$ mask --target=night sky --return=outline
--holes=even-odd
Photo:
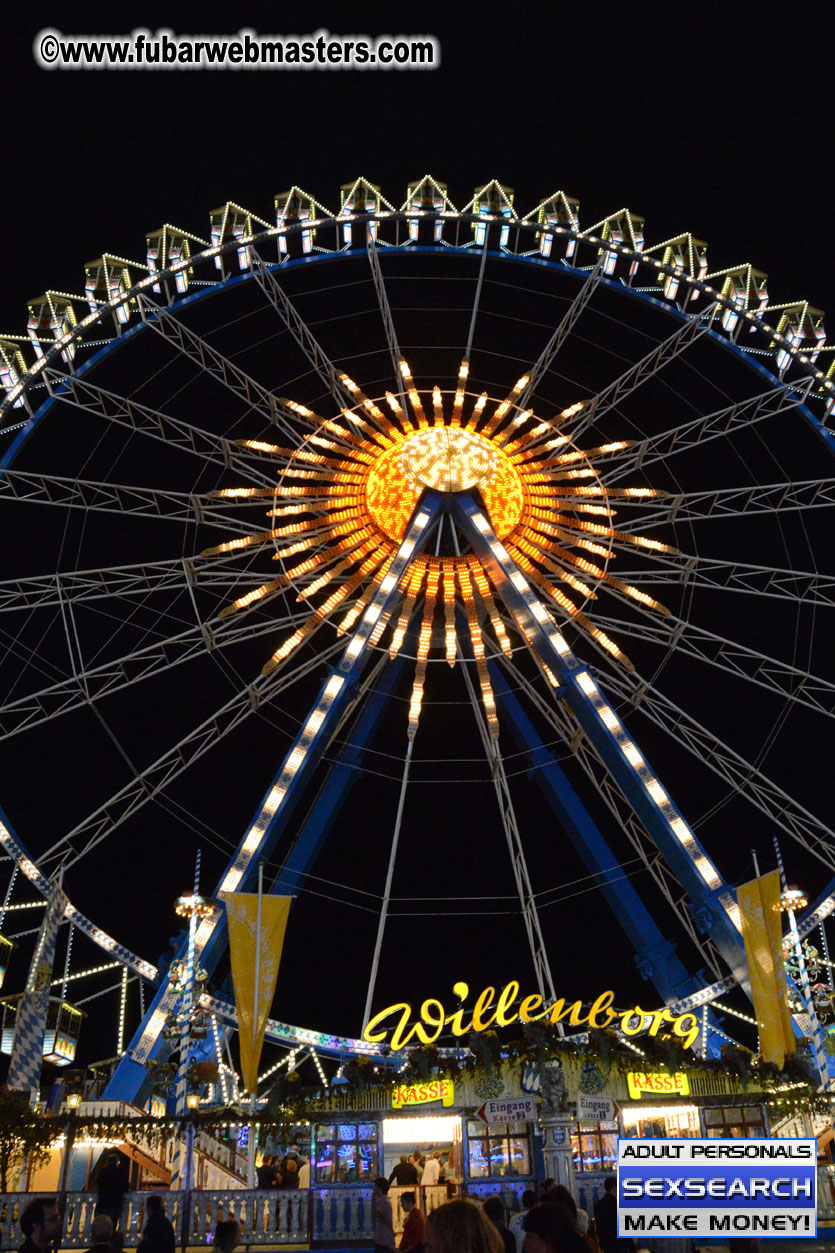
[[[645,218],[648,244],[688,230],[710,244],[710,270],[747,260],[768,273],[772,301],[804,299],[823,309],[835,298],[831,237],[831,19],[807,5],[770,19],[753,2],[576,6],[541,0],[522,6],[459,4],[286,6],[250,3],[237,14],[208,5],[129,3],[20,7],[5,22],[0,58],[4,178],[0,333],[24,334],[27,298],[47,290],[81,292],[84,261],[107,252],[144,262],[144,233],[167,221],[206,238],[209,210],[231,199],[272,221],[274,194],[295,183],[336,208],[340,186],[363,174],[399,207],[409,182],[428,172],[446,183],[458,207],[493,176],[512,187],[523,214],[558,187],[579,198],[583,225],[625,205]],[[394,886],[396,914],[387,933],[376,1004],[432,995],[448,1000],[455,977],[480,986],[532,976],[510,874],[489,780],[475,762],[478,748],[460,676],[443,670],[422,722]],[[319,670],[280,706],[252,717],[228,754],[209,758],[172,788],[169,805],[149,807],[75,867],[67,889],[80,908],[147,959],[156,962],[177,928],[171,902],[190,884],[196,848],[203,852],[203,890],[211,892],[322,678]],[[399,709],[389,712],[327,850],[293,910],[273,1013],[280,1020],[358,1035],[397,798],[402,737],[397,738]],[[33,853],[46,848],[124,782],[126,762],[143,760],[230,690],[231,674],[181,669],[166,684],[149,683],[102,707],[106,721],[61,720],[17,739],[1,758],[3,808]],[[32,60],[32,38],[48,25],[69,33],[126,34],[137,26],[186,33],[303,33],[433,34],[441,41],[442,65],[433,72],[44,72]],[[542,918],[558,991],[588,999],[613,984],[622,1000],[647,995],[617,925],[543,805],[535,779],[512,757],[514,796],[537,890],[554,890]],[[723,695],[694,668],[673,666],[667,676],[678,699],[699,716],[716,707],[728,741],[763,753],[763,769],[831,824],[831,722],[824,716],[783,712],[733,684]],[[648,749],[670,791],[732,884],[751,876],[751,847],[771,869],[770,827],[698,775],[678,746],[649,735]],[[52,570],[64,549],[126,563],[132,555],[52,510],[25,524],[3,507],[3,579]],[[831,607],[798,623],[747,602],[715,600],[715,622],[739,626],[756,617],[759,646],[772,630],[814,656],[818,674],[832,681],[832,664],[823,647]],[[522,324],[545,325],[544,296],[495,292],[493,312],[508,315],[508,354],[537,356],[545,335]],[[782,559],[832,570],[824,526],[793,521],[780,536]],[[91,1001],[80,1054],[86,1061],[113,1054],[117,996]],[[827,472],[817,445],[787,433],[767,453],[798,478]],[[120,466],[157,485],[177,468],[156,448],[126,448]],[[58,475],[76,465],[83,427],[57,432],[40,463]],[[828,882],[827,869],[784,840],[789,873],[814,894]],[[22,655],[6,630],[0,672],[11,690]],[[737,555],[753,560],[767,528],[739,527]],[[270,378],[272,347],[251,345],[248,368]],[[21,987],[31,941],[22,940],[6,988]],[[346,287],[333,335],[350,334],[351,289]],[[629,867],[653,911],[663,907],[646,874]],[[79,938],[72,969],[97,964],[97,952]],[[60,640],[44,635],[44,664],[59,666]],[[8,916],[7,935],[34,926],[35,913]],[[90,466],[117,464],[115,447],[91,451]],[[264,642],[240,659],[242,671],[263,661]],[[206,313],[206,329],[222,334],[220,306]],[[461,337],[452,312],[436,329]],[[733,482],[733,466],[718,466],[715,481]],[[666,912],[661,928],[677,939],[675,920]],[[134,985],[127,1027],[139,1021]],[[235,316],[255,315],[241,298]],[[85,996],[108,983],[84,983]]]

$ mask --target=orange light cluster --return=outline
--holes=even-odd
[[[263,669],[266,676],[279,667],[327,620],[335,622],[340,635],[353,629],[383,581],[424,490],[479,492],[492,526],[513,559],[544,598],[556,620],[567,620],[625,667],[632,666],[622,650],[589,616],[603,589],[639,611],[667,615],[666,607],[639,588],[615,577],[608,567],[621,550],[679,557],[677,550],[662,542],[615,528],[616,501],[664,497],[649,487],[605,487],[596,466],[632,446],[633,441],[608,442],[585,450],[572,441],[570,420],[584,407],[582,401],[543,421],[528,407],[530,377],[524,374],[502,399],[467,392],[469,361],[463,361],[453,390],[419,387],[406,360],[400,362],[399,392],[374,401],[346,374],[338,376],[352,403],[336,417],[324,418],[288,399],[281,402],[310,426],[298,450],[254,440],[235,440],[242,452],[275,459],[279,480],[274,488],[226,488],[211,495],[226,501],[269,500],[268,517],[286,519],[285,524],[207,548],[203,558],[241,555],[265,545],[281,562],[304,553],[304,560],[285,565],[281,576],[246,592],[219,613],[222,620],[290,588],[312,614],[280,643]],[[460,649],[475,661],[491,735],[497,733],[495,705],[487,673],[484,632],[489,629],[505,654],[513,650],[493,587],[478,558],[472,553],[460,557],[418,556],[400,584],[398,597],[377,620],[371,644],[382,641],[392,656],[401,650],[422,593],[423,609],[417,649],[417,667],[409,714],[409,734],[416,733],[431,648],[455,665]],[[462,633],[458,611],[462,606],[467,619]]]

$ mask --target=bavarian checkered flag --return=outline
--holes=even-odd
[[[47,901],[47,907],[30,967],[26,988],[17,1010],[13,1043],[7,1082],[8,1089],[30,1092],[35,1100],[39,1090],[45,1032],[57,934],[67,900],[60,885],[53,883]]]

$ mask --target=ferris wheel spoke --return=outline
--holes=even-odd
[[[543,935],[535,896],[533,891],[512,797],[498,740],[491,732],[485,712],[478,699],[468,665],[464,663],[461,668],[484,752],[491,769],[491,776],[500,812],[533,966],[536,974],[538,991],[545,1001],[556,999],[550,963]]]
[[[292,421],[292,415],[267,388],[237,366],[222,353],[180,321],[169,309],[154,303],[141,294],[138,298],[140,313],[144,323],[233,394],[242,399],[257,413],[277,428],[297,447],[303,442],[296,423]]]
[[[831,870],[835,866],[835,833],[745,758],[720,740],[717,735],[684,711],[650,682],[638,675],[610,674],[602,680],[608,689],[616,691],[643,713],[657,726],[663,729],[786,833]]]
[[[695,587],[750,594],[785,600],[798,604],[829,606],[835,605],[835,576],[717,559],[683,553],[678,559],[659,554],[647,553],[650,565],[639,570],[618,570],[618,578],[625,581],[640,581],[642,588],[654,585]]]
[[[398,342],[384,281],[378,251],[375,243],[369,232],[367,244],[367,253],[376,295],[391,359],[396,392],[402,393],[403,379],[401,368],[403,356]]]
[[[745,515],[774,514],[835,506],[835,478],[828,478],[763,485],[755,485],[700,492],[692,492],[673,495],[650,502],[618,499],[618,509],[627,508],[632,515],[618,522],[619,530],[636,531],[651,525],[678,522],[686,523],[721,518],[737,518]],[[637,517],[633,513],[635,509],[640,511]]]
[[[8,468],[0,476],[0,500],[9,498],[22,502],[81,509],[94,512],[115,513],[131,517],[146,517],[189,525],[202,521],[221,525],[228,530],[233,520],[212,497],[138,487],[131,485],[38,474]],[[256,533],[263,531],[263,524],[248,523],[235,516],[234,525],[242,531]]]
[[[273,269],[260,255],[255,247],[250,247],[251,272],[270,303],[326,387],[339,409],[350,408],[354,405],[354,398],[342,382],[339,373],[299,313],[274,274]]]
[[[665,620],[668,625],[662,626],[636,618],[628,623],[596,615],[594,620],[616,635],[625,631],[631,636],[692,657],[737,678],[745,680],[829,717],[835,717],[835,685],[807,671],[728,639],[706,629],[672,616]]]
[[[719,438],[727,437],[737,431],[790,411],[805,403],[814,381],[813,376],[792,383],[792,389],[782,384],[767,391],[671,428],[638,442],[619,458],[613,468],[601,476],[602,485],[609,486],[638,469],[644,470],[649,466]]]
[[[167,788],[173,781],[223,739],[255,711],[286,691],[308,674],[319,670],[322,663],[343,649],[343,641],[338,641],[289,673],[278,672],[266,680],[258,680],[242,689],[208,718],[148,767],[135,775],[133,779],[46,851],[42,860],[53,859],[60,855],[66,871],[95,848],[116,829]]]
[[[170,448],[176,448],[223,469],[230,469],[266,487],[274,486],[274,479],[259,470],[251,457],[246,457],[233,441],[98,386],[79,376],[60,373],[51,369],[44,369],[41,374],[51,395],[81,410],[142,435],[162,442]]]
[[[464,354],[464,360],[468,362],[471,356],[476,324],[479,310],[488,253],[489,237],[489,232],[485,232],[485,238],[482,246],[478,277],[477,279],[470,319],[467,342]]]
[[[286,616],[281,622],[237,618],[221,622],[216,618],[163,640],[158,641],[99,665],[88,668],[79,667],[71,677],[30,694],[5,702],[0,718],[0,741],[69,712],[95,703],[105,697],[121,691],[149,678],[163,674],[184,663],[216,650],[274,632],[282,626],[296,626],[309,618],[309,612]]]
[[[87,604],[101,600],[143,597],[163,592],[182,593],[189,584],[217,592],[222,595],[242,582],[256,585],[263,582],[263,574],[257,571],[241,570],[236,564],[177,557],[169,560],[85,569],[0,581],[0,614],[54,607],[64,604]]]
[[[575,325],[594,294],[604,274],[606,255],[602,250],[597,262],[589,273],[582,276],[583,280],[577,293],[535,363],[528,373],[528,380],[518,397],[516,404],[519,411],[526,409],[539,384],[547,373],[563,345],[570,335]]]
[[[613,409],[676,358],[710,329],[718,306],[711,305],[696,315],[688,318],[678,329],[591,399],[583,408],[576,421],[566,428],[575,442],[591,425]]]

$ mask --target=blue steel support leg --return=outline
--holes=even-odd
[[[345,648],[341,659],[327,678],[314,705],[216,888],[214,897],[244,889],[256,870],[258,862],[269,855],[275,843],[285,814],[298,803],[306,783],[322,755],[354,691],[368,659],[370,638],[381,616],[386,612],[410,563],[425,542],[429,524],[443,504],[437,493],[428,492],[417,506],[399,548]],[[162,982],[127,1051],[116,1068],[105,1092],[105,1099],[134,1100],[147,1076],[145,1062],[155,1056],[161,1043],[160,1034],[165,1018],[178,1002],[167,977]],[[211,916],[200,921],[195,939],[196,959],[211,974],[227,944],[224,911],[218,907]]]
[[[596,824],[553,755],[545,746],[530,719],[511,689],[498,664],[494,662],[488,667],[503,727],[508,730],[520,749],[526,751],[537,781],[564,831],[569,837],[635,950],[637,967],[644,978],[651,980],[663,1000],[668,1003],[704,987],[704,979],[689,974],[676,952],[675,945],[665,939],[631,882],[622,875],[616,858]]]
[[[741,938],[741,918],[735,898],[612,708],[591,673],[574,654],[536,593],[497,537],[482,506],[470,494],[458,493],[452,499],[452,510],[522,633],[564,685],[561,692],[585,734],[689,896],[691,912],[702,930],[710,935],[738,982],[747,986],[747,969]]]

